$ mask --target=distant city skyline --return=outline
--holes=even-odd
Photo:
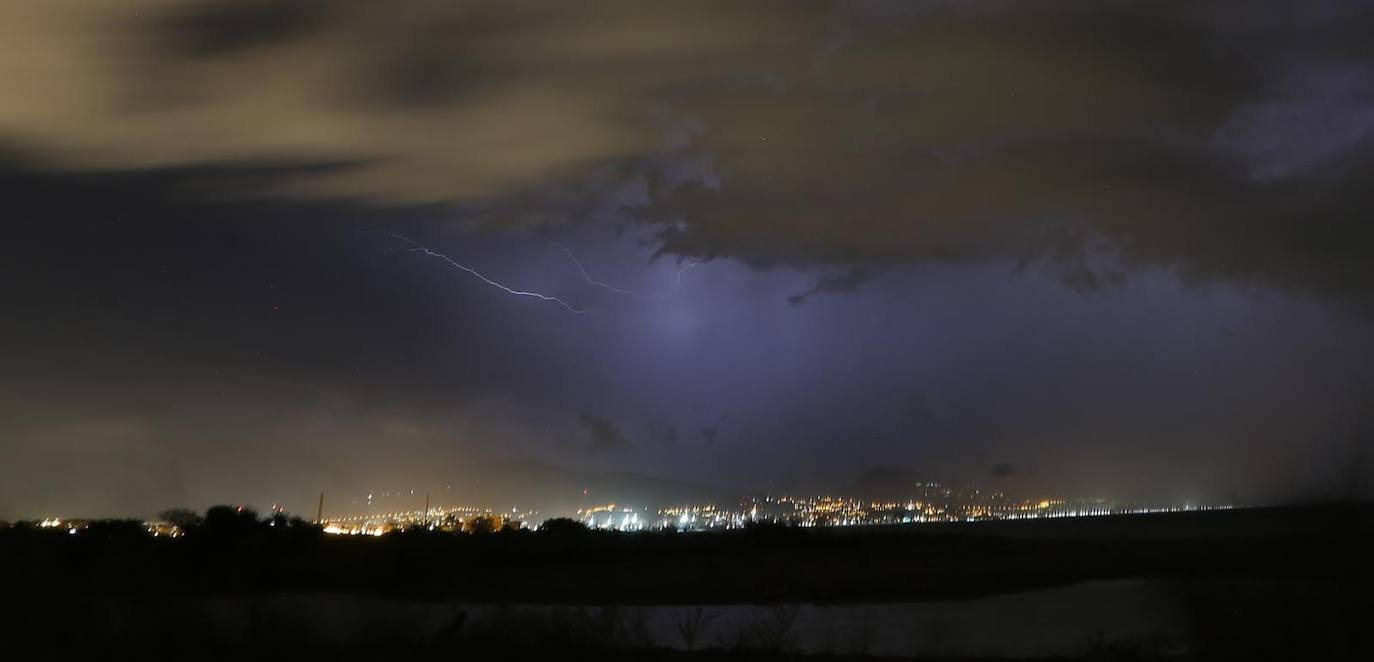
[[[406,489],[368,493],[362,498],[338,502],[320,493],[316,513],[292,513],[276,502],[265,512],[300,517],[324,527],[326,533],[376,535],[418,527],[463,532],[473,519],[488,519],[517,528],[536,528],[549,519],[573,519],[595,529],[630,531],[669,529],[696,531],[738,528],[759,522],[806,527],[982,521],[1173,512],[1264,505],[1227,502],[1136,502],[1089,496],[1008,494],[969,483],[947,483],[925,480],[902,485],[886,484],[887,496],[865,498],[841,491],[807,495],[784,493],[749,492],[732,499],[676,502],[645,495],[628,495],[615,503],[596,499],[588,489],[578,505],[548,508],[532,507],[533,499],[517,499],[504,505],[493,501],[451,502],[448,491]],[[44,527],[79,526],[95,518],[47,515],[41,518],[18,518]],[[151,531],[166,529],[162,514],[147,519]],[[257,504],[239,502],[225,505],[240,509],[260,509]]]

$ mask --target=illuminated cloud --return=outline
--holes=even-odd
[[[872,466],[910,466],[924,475],[1071,490],[1173,496],[1227,492],[1278,498],[1341,457],[1343,441],[1368,429],[1371,318],[1342,305],[1374,294],[1373,152],[1374,10],[1358,2],[948,1],[869,0],[498,2],[312,0],[95,0],[0,3],[0,198],[7,202],[0,280],[7,285],[0,335],[0,518],[56,504],[74,511],[120,514],[246,498],[312,512],[320,490],[341,495],[471,478],[468,494],[493,498],[487,464],[540,462],[575,472],[565,480],[513,479],[501,498],[524,498],[530,485],[578,502],[589,474],[630,472],[751,489],[835,488]]]
[[[179,168],[231,164],[290,166],[237,193],[358,200],[379,204],[452,203],[467,222],[509,227],[594,220],[656,224],[666,252],[699,257],[733,256],[750,263],[871,267],[897,263],[1046,259],[1065,230],[1094,237],[1119,265],[1166,265],[1194,278],[1231,278],[1364,296],[1374,278],[1366,252],[1370,231],[1357,212],[1366,208],[1374,58],[1359,47],[1374,21],[1359,3],[1322,2],[1295,17],[1285,3],[1251,3],[1240,13],[1224,3],[955,2],[549,3],[185,2],[87,2],[80,13],[54,3],[17,3],[0,10],[0,37],[10,54],[0,66],[9,89],[0,102],[0,134],[26,161],[57,169]],[[1086,290],[1104,281],[1098,271],[1065,271],[1065,282]]]

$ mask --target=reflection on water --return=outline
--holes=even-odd
[[[194,598],[134,604],[120,600],[92,605],[92,627],[132,635],[147,624],[166,629],[170,618],[198,632],[207,642],[286,639],[326,645],[422,644],[463,637],[524,640],[563,639],[599,645],[788,650],[806,653],[852,653],[876,655],[967,656],[971,655],[1016,657],[1081,654],[1109,650],[1168,655],[1179,652],[1184,635],[1176,608],[1155,584],[1141,580],[1088,583],[1054,589],[968,600],[900,603],[683,606],[614,606],[488,605],[394,600],[354,595],[321,595]]]

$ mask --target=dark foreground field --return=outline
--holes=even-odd
[[[52,658],[133,650],[152,657],[262,655],[300,659],[480,659],[557,654],[558,659],[728,659],[734,656],[828,655],[837,660],[882,655],[952,658],[986,657],[1241,658],[1277,655],[1308,659],[1366,659],[1374,649],[1369,620],[1374,613],[1374,532],[1369,508],[1326,507],[1221,511],[1083,519],[835,529],[763,528],[712,534],[623,534],[577,531],[457,535],[416,532],[375,539],[322,536],[310,526],[202,532],[175,540],[149,537],[122,525],[94,526],[79,535],[20,527],[0,531],[7,617],[0,629],[5,649]]]

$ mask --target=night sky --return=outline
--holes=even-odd
[[[278,503],[311,514],[320,491],[340,505],[382,490],[463,490],[460,499],[496,501],[616,474],[668,479],[721,492],[840,490],[876,466],[1035,494],[1268,502],[1320,495],[1374,443],[1374,7],[1364,2],[445,2],[90,0],[0,4],[0,480],[0,517],[147,515],[165,507]],[[525,475],[529,484],[483,489],[482,476]]]

